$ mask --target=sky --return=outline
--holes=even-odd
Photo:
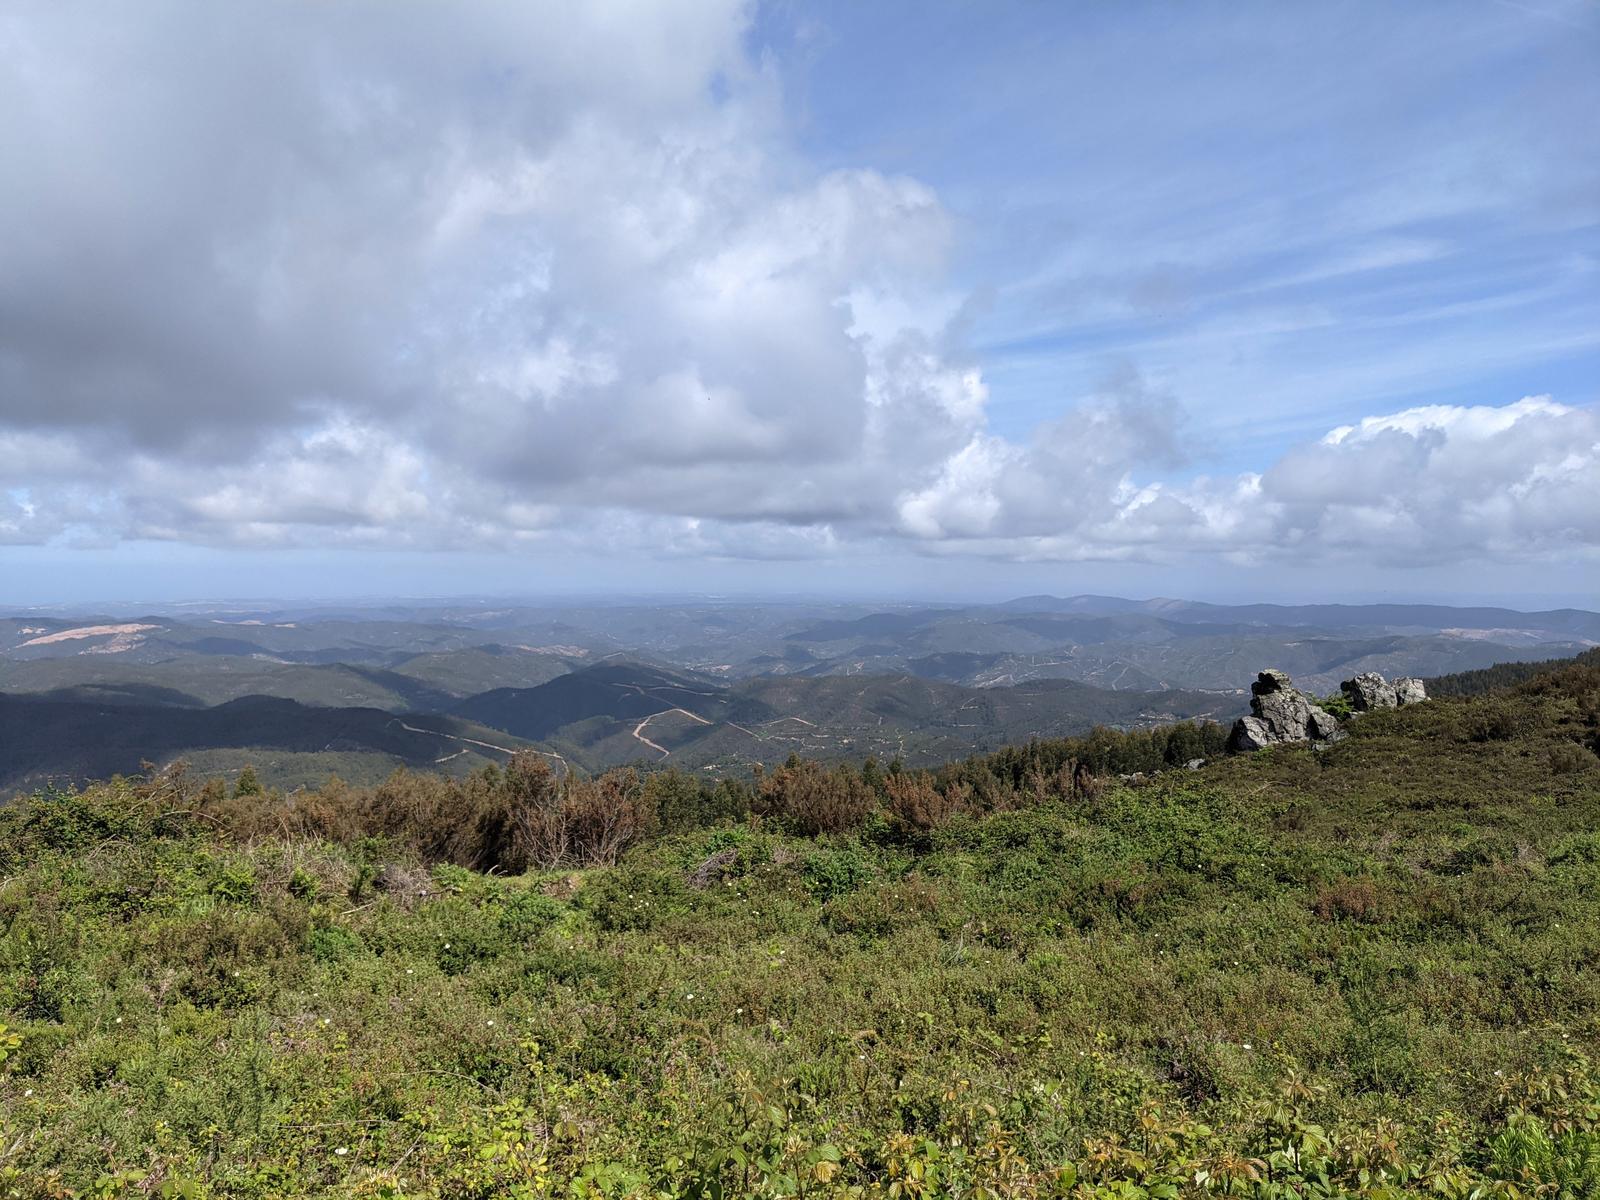
[[[0,11],[0,604],[228,597],[726,592],[981,599],[1045,591],[1290,602],[1380,599],[1600,606],[1600,6],[1589,0],[1451,0],[1447,3],[679,3],[83,2],[15,0]]]

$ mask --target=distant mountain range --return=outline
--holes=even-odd
[[[1544,612],[1420,605],[1225,605],[1084,595],[1027,597],[995,605],[757,604],[706,599],[647,605],[386,604],[381,610],[193,607],[150,614],[23,614],[0,618],[0,788],[137,769],[140,760],[179,756],[227,772],[251,760],[277,780],[312,780],[331,770],[368,779],[400,764],[469,770],[528,743],[587,771],[626,762],[666,762],[729,772],[795,752],[815,757],[875,755],[929,761],[1027,738],[1081,732],[1097,722],[1128,727],[1187,717],[1229,718],[1244,709],[1247,684],[1265,665],[1285,669],[1308,691],[1324,694],[1358,671],[1437,676],[1508,662],[1571,656],[1600,643],[1600,614],[1571,608]]]

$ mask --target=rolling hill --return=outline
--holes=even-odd
[[[159,703],[110,703],[68,694],[55,696],[0,696],[0,788],[7,791],[50,782],[62,784],[138,771],[145,760],[160,765],[181,757],[194,760],[203,753],[210,768],[228,770],[248,762],[261,764],[263,777],[287,784],[290,772],[274,768],[275,758],[302,774],[307,765],[295,756],[316,755],[319,780],[335,769],[354,778],[380,778],[400,764],[458,772],[506,759],[520,740],[451,716],[399,716],[379,709],[360,707],[316,707],[274,697],[252,696],[204,709]]]
[[[823,758],[876,756],[922,762],[1009,742],[1081,732],[1096,724],[1143,725],[1194,717],[1227,718],[1243,708],[1237,697],[1175,690],[1150,693],[1108,690],[1068,680],[1043,680],[1012,687],[977,689],[907,676],[760,677],[729,684],[618,662],[575,671],[535,688],[493,690],[456,705],[452,713],[554,748],[589,770],[642,760],[727,770],[781,761],[793,752]]]
[[[378,607],[175,606],[159,611],[22,613],[0,618],[0,695],[57,706],[7,718],[21,732],[0,745],[0,781],[43,773],[71,779],[84,772],[83,753],[55,736],[44,714],[62,728],[98,728],[84,714],[121,713],[93,761],[101,772],[179,753],[208,769],[231,770],[265,745],[258,730],[230,718],[229,705],[279,700],[299,708],[261,708],[262,724],[282,734],[265,769],[276,781],[321,779],[330,770],[371,779],[399,764],[445,759],[447,771],[493,760],[494,751],[430,754],[436,744],[394,747],[373,721],[439,715],[524,739],[591,772],[621,763],[669,763],[728,775],[799,753],[823,759],[900,757],[915,764],[1100,724],[1128,727],[1187,717],[1230,718],[1245,707],[1247,686],[1264,664],[1285,669],[1305,690],[1325,694],[1359,671],[1434,677],[1524,660],[1570,657],[1600,641],[1600,613],[1397,605],[1233,606],[1079,596],[1026,598],[998,605],[743,602],[704,597],[656,603],[393,603]],[[316,735],[331,722],[353,732],[332,751]]]

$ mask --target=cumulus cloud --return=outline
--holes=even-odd
[[[1280,534],[1331,549],[1373,547],[1389,562],[1446,561],[1478,553],[1513,559],[1600,543],[1600,419],[1593,409],[1571,408],[1539,395],[1502,406],[1424,406],[1334,429],[1317,443],[1294,450],[1264,475],[1261,490]]]
[[[817,172],[796,152],[777,85],[747,48],[751,12],[736,0],[567,6],[256,3],[83,8],[39,1],[0,12],[0,135],[16,168],[0,174],[0,222],[27,235],[0,240],[0,542],[88,544],[147,538],[215,545],[452,548],[571,546],[705,558],[810,558],[895,542],[928,553],[1051,559],[1358,554],[1408,560],[1595,546],[1596,417],[1541,397],[1498,408],[1419,408],[1339,429],[1250,475],[1202,478],[1185,459],[1191,434],[1176,398],[1127,372],[1022,435],[997,431],[981,366],[955,349],[964,299],[948,282],[955,224],[932,188],[864,166]]]
[[[1261,472],[1228,477],[1150,478],[1150,462],[1163,447],[1171,454],[1182,426],[1164,424],[1172,410],[1127,399],[1089,405],[1020,446],[990,436],[977,439],[951,459],[935,484],[900,498],[902,530],[938,553],[974,553],[1029,561],[1162,560],[1219,555],[1240,563],[1356,560],[1394,566],[1477,560],[1526,561],[1548,556],[1596,555],[1600,539],[1600,414],[1539,396],[1499,406],[1425,406],[1370,418],[1331,430],[1318,441],[1293,448]]]

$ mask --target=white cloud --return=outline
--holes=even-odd
[[[1369,549],[1393,563],[1442,561],[1475,555],[1514,559],[1600,546],[1600,419],[1593,409],[1570,408],[1541,395],[1502,406],[1425,406],[1333,429],[1317,443],[1294,450],[1265,474],[1262,495],[1274,509],[1278,529],[1325,548]]]
[[[219,545],[439,548],[573,546],[702,558],[810,558],[896,541],[927,552],[1027,559],[1364,556],[1385,561],[1564,553],[1598,544],[1595,414],[1538,397],[1497,408],[1424,407],[1360,421],[1238,477],[1184,477],[1186,430],[1177,400],[1128,373],[1022,434],[996,429],[983,372],[949,348],[964,300],[947,277],[955,223],[926,184],[866,168],[815,172],[796,152],[774,83],[743,46],[750,12],[731,0],[563,7],[328,5],[305,3],[96,9],[24,2],[0,13],[0,137],[27,168],[0,175],[0,222],[30,235],[0,240],[0,542],[156,539]],[[1376,260],[1421,260],[1436,249],[1423,241],[1375,243]]]
[[[1565,417],[1573,410],[1556,403],[1548,396],[1528,397],[1503,407],[1434,405],[1419,407],[1388,415],[1365,418],[1355,426],[1339,426],[1321,438],[1322,444],[1332,446],[1357,446],[1374,441],[1386,432],[1395,431],[1417,438],[1435,430],[1461,443],[1484,442],[1510,431],[1521,421],[1530,417]]]
[[[952,458],[935,484],[900,498],[901,529],[941,553],[972,553],[1030,561],[1116,559],[1165,560],[1221,554],[1236,562],[1351,560],[1397,566],[1484,559],[1516,561],[1596,555],[1600,540],[1600,414],[1532,396],[1503,406],[1428,406],[1365,419],[1290,451],[1260,474],[1181,481],[1149,478],[1152,449],[1177,436],[1176,427],[1162,427],[1163,410],[1123,403],[1090,405],[1023,447],[985,436]]]

